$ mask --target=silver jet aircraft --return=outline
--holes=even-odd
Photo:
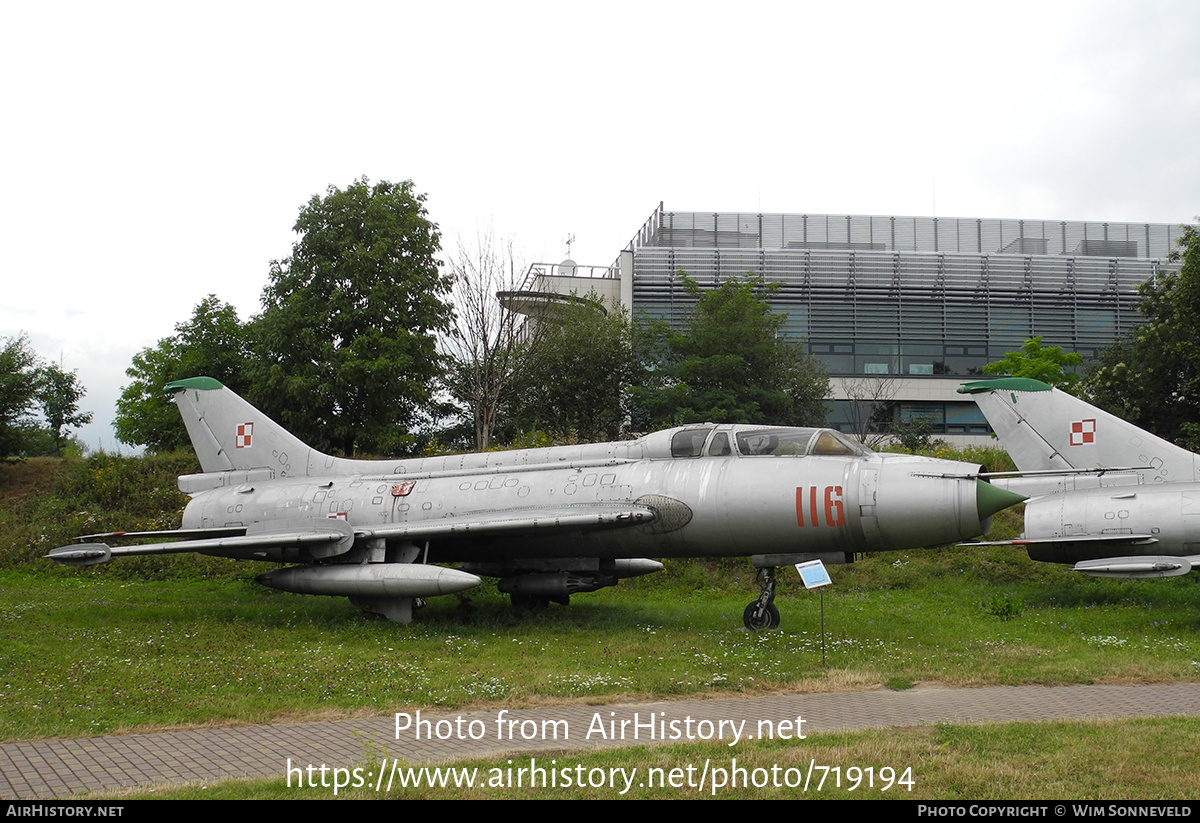
[[[958,392],[971,394],[1020,471],[1026,475],[1006,482],[992,475],[992,482],[1033,496],[1026,504],[1024,536],[1011,544],[1023,546],[1033,560],[1074,564],[1074,569],[1090,576],[1142,578],[1183,575],[1200,563],[1200,457],[1043,382],[1022,378],[1005,378],[964,384]]]
[[[414,600],[478,586],[480,575],[499,578],[498,587],[518,605],[567,604],[570,595],[615,585],[619,579],[661,570],[661,564],[646,557],[752,556],[764,579],[762,595],[748,606],[743,619],[751,629],[778,626],[779,614],[774,604],[776,567],[819,557],[829,562],[848,562],[853,553],[954,543],[986,532],[991,514],[1024,498],[979,480],[979,465],[871,452],[831,429],[703,424],[661,431],[630,441],[396,460],[339,459],[312,449],[214,379],[194,378],[168,384],[204,471],[179,478],[179,489],[191,496],[178,531],[90,535],[47,556],[75,566],[102,563],[115,556],[183,552],[292,564],[257,576],[259,583],[289,592],[346,596],[361,610],[408,623]],[[99,540],[167,539],[171,542],[111,546]],[[461,563],[457,570],[432,564]]]

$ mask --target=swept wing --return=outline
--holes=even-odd
[[[320,558],[335,556],[348,550],[356,538],[402,539],[415,542],[455,536],[469,537],[539,535],[618,528],[649,524],[656,518],[655,510],[645,506],[622,504],[591,504],[559,507],[532,507],[365,528],[356,528],[341,519],[281,520],[234,528],[101,533],[80,537],[77,544],[54,549],[45,557],[67,565],[90,565],[105,562],[113,557],[195,552],[253,559],[267,549],[309,547]],[[96,540],[158,539],[181,538],[173,541],[113,546]]]

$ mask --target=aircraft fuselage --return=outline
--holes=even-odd
[[[435,562],[493,560],[499,556],[546,557],[589,555],[603,558],[705,556],[851,552],[907,548],[956,542],[985,529],[977,510],[976,465],[872,454],[826,455],[821,454],[656,456],[654,438],[679,431],[673,430],[626,443],[377,463],[342,461],[347,469],[389,467],[392,472],[286,477],[249,482],[197,493],[185,512],[184,529],[234,527],[283,518],[337,518],[359,530],[483,518],[518,510],[553,511],[621,503],[651,509],[654,518],[644,525],[520,534],[447,534],[433,542],[428,559]],[[709,443],[739,427],[709,427],[694,430]]]
[[[1084,539],[1089,535],[1112,538],[1124,535],[1146,535],[1154,540],[1141,547],[1134,546],[1122,547],[1123,555],[1188,556],[1200,554],[1200,483],[1177,482],[1171,483],[1090,489],[1061,494],[1050,494],[1027,502],[1025,513],[1025,537],[1032,539],[1077,538],[1079,543],[1064,543],[1051,547],[1028,546],[1031,559],[1063,563],[1072,563],[1113,556],[1113,548],[1099,541],[1090,544]]]

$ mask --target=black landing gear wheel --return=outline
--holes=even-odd
[[[757,600],[748,604],[743,614],[743,621],[746,628],[753,632],[777,628],[780,623],[780,614],[778,608],[773,604],[768,604],[765,608]]]
[[[743,614],[743,624],[750,631],[758,631],[777,628],[780,623],[780,612],[773,602],[776,591],[776,581],[775,568],[769,567],[760,570],[760,576],[762,580],[762,588],[759,597],[747,606]]]

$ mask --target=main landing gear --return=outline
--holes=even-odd
[[[510,593],[511,604],[516,611],[521,612],[543,611],[549,608],[550,598],[516,593]]]
[[[780,614],[778,608],[773,604],[776,592],[776,571],[774,566],[760,569],[761,591],[757,599],[748,604],[743,614],[743,623],[748,630],[756,632],[762,630],[778,628],[780,621]]]

